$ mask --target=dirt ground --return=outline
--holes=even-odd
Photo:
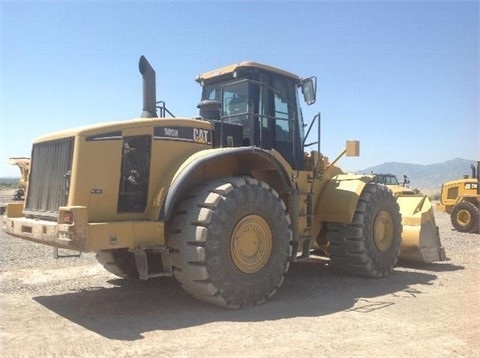
[[[121,280],[103,270],[91,254],[84,254],[79,258],[53,258],[52,248],[10,237],[0,231],[0,357],[288,357],[480,357],[480,247],[478,234],[462,234],[454,231],[446,214],[436,213],[437,224],[450,261],[425,265],[399,265],[390,277],[382,279],[368,279],[346,276],[332,270],[325,259],[315,258],[291,265],[287,278],[277,294],[264,305],[244,310],[226,310],[197,301],[185,293],[173,278],[162,278],[141,282]]]

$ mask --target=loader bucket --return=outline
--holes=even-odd
[[[441,244],[438,228],[436,225],[432,205],[429,199],[426,195],[398,195],[397,199],[402,217],[402,224],[403,228],[402,237],[402,244],[399,259],[407,261],[426,263],[430,263],[436,261],[446,261],[446,256],[445,251]]]

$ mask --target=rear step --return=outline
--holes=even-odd
[[[134,250],[135,261],[139,276],[139,279],[146,280],[150,278],[159,277],[169,277],[173,276],[173,272],[169,257],[169,252],[167,248],[149,247],[139,247]],[[161,257],[162,269],[158,272],[149,272],[148,267],[147,255],[145,250],[147,249],[155,253],[159,253]]]

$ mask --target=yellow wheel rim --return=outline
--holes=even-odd
[[[266,221],[258,215],[249,215],[240,220],[235,227],[231,241],[231,255],[234,262],[238,269],[246,273],[253,273],[257,272],[263,268],[267,262],[271,254],[272,248],[272,236],[270,228]]]
[[[378,250],[382,252],[386,252],[390,247],[393,241],[394,229],[393,219],[388,211],[382,210],[377,215],[374,221],[373,233],[374,235],[374,243]]]
[[[469,210],[460,210],[457,214],[457,221],[463,226],[464,226],[468,225],[471,219],[470,214],[468,211]]]

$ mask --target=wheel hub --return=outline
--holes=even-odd
[[[394,231],[393,224],[393,219],[388,211],[382,210],[377,215],[374,221],[373,233],[374,235],[374,243],[378,250],[382,252],[386,252],[390,247],[393,241],[393,235]]]
[[[249,215],[240,220],[235,227],[232,235],[231,244],[231,255],[234,262],[238,269],[246,273],[253,273],[257,272],[263,268],[267,262],[271,254],[272,246],[272,236],[270,228],[267,222],[261,217],[257,215]]]
[[[464,226],[468,225],[471,219],[470,217],[470,213],[466,210],[460,210],[457,215],[457,220],[460,224]]]

